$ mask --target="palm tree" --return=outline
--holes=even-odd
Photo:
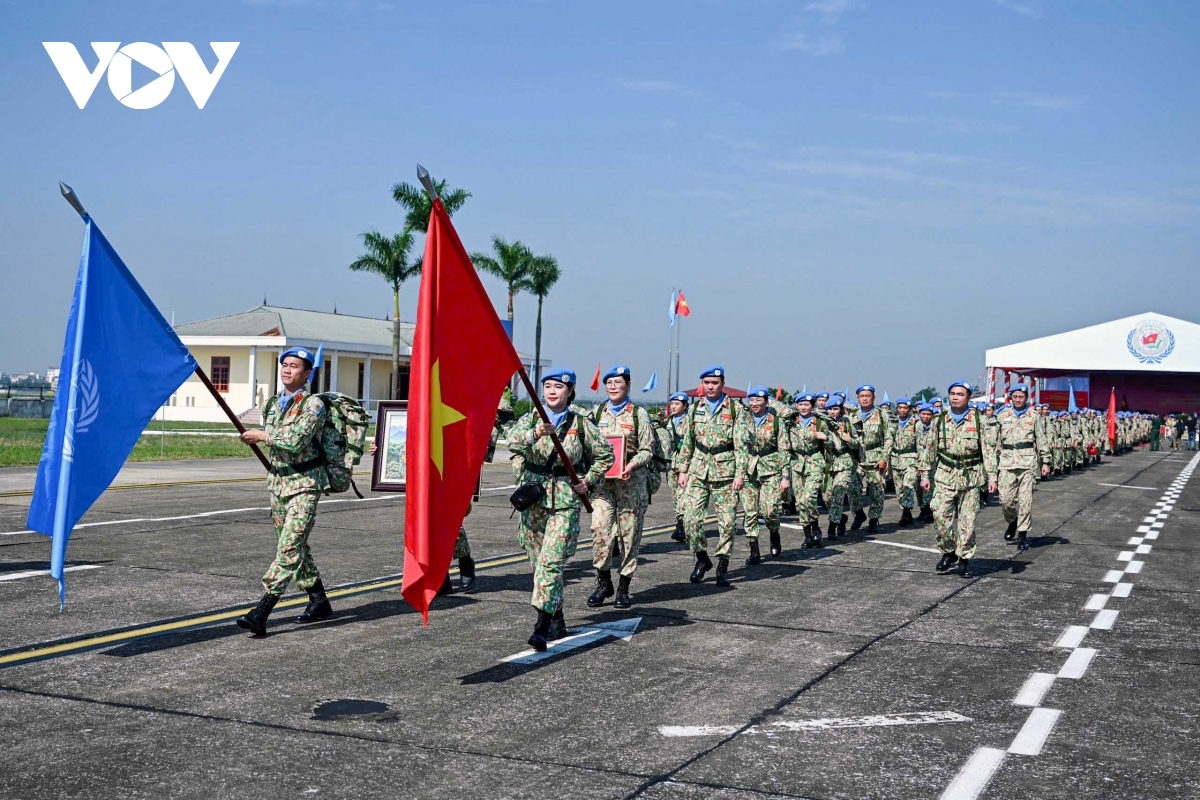
[[[407,228],[390,239],[373,229],[360,235],[367,252],[350,265],[350,270],[369,272],[379,275],[392,285],[394,298],[393,339],[393,361],[391,397],[396,400],[400,392],[400,286],[407,280],[421,273],[421,258],[411,264],[408,259],[414,240],[412,229]]]
[[[525,282],[528,276],[533,255],[528,247],[519,241],[507,242],[502,236],[494,235],[491,239],[496,258],[484,253],[472,253],[471,258],[476,268],[500,278],[506,285],[508,293],[507,316],[511,328],[514,316],[514,296],[526,287]]]
[[[538,298],[537,317],[535,333],[534,386],[540,386],[540,357],[542,333],[542,315],[544,299],[562,274],[557,261],[552,255],[540,255],[530,258],[528,273],[522,283],[522,288]]]
[[[405,223],[407,228],[427,233],[432,207],[432,201],[422,188],[404,182],[394,184],[392,189],[393,199],[406,210]],[[459,188],[447,190],[447,181],[434,182],[435,188],[441,198],[448,215],[451,216],[462,207],[471,195],[469,191]]]

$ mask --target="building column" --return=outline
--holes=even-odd
[[[366,354],[365,358],[364,367],[363,398],[361,398],[364,408],[370,411],[370,407],[369,403],[371,395],[371,358],[370,354]]]
[[[249,354],[249,378],[248,382],[250,391],[250,408],[254,408],[258,406],[257,397],[257,346],[251,344]]]
[[[339,354],[335,350],[330,358],[330,368],[329,379],[330,391],[334,392],[338,392],[338,368]]]

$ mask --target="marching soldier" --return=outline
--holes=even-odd
[[[686,489],[685,526],[696,561],[690,577],[691,582],[698,583],[713,565],[708,555],[704,529],[704,520],[710,498],[716,509],[719,533],[717,551],[717,585],[727,586],[728,565],[732,550],[738,492],[743,488],[746,468],[746,450],[735,434],[736,423],[744,411],[724,393],[726,371],[719,365],[711,365],[700,373],[704,396],[690,408],[677,461],[680,486]]]
[[[845,500],[851,489],[851,481],[858,464],[858,455],[861,447],[852,425],[844,417],[844,400],[841,394],[833,394],[826,405],[830,423],[830,433],[825,444],[827,457],[827,468],[830,479],[829,520],[826,537],[831,541],[846,535]]]
[[[597,607],[614,594],[611,572],[614,542],[619,542],[622,555],[618,570],[619,577],[614,607],[627,610],[631,605],[629,586],[637,566],[645,515],[649,502],[646,470],[658,468],[654,464],[654,430],[647,412],[630,401],[628,395],[631,379],[630,367],[618,363],[602,377],[609,400],[594,411],[592,417],[604,438],[620,436],[624,439],[624,463],[619,478],[605,478],[598,486],[592,501],[593,565],[597,572],[595,592],[586,600],[589,607]]]
[[[820,547],[822,542],[817,507],[817,500],[825,471],[824,446],[829,437],[829,423],[816,415],[814,409],[815,396],[810,393],[798,393],[794,398],[797,415],[790,429],[790,442],[792,454],[792,471],[793,491],[796,499],[799,519],[804,528],[804,548]]]
[[[690,399],[685,392],[677,392],[669,398],[664,423],[660,430],[664,431],[667,438],[662,438],[663,452],[671,457],[670,480],[676,525],[671,537],[675,541],[685,544],[688,540],[684,525],[685,493],[679,482],[679,465],[676,457],[678,453],[683,439]]]
[[[969,564],[976,551],[975,520],[979,507],[979,486],[986,484],[989,492],[995,492],[994,458],[987,440],[981,413],[968,407],[971,385],[963,380],[950,385],[948,392],[950,407],[934,420],[934,430],[922,457],[922,487],[928,491],[931,487],[929,476],[936,475],[936,490],[933,497],[932,506],[939,534],[938,545],[943,555],[936,566],[937,572],[946,573],[957,561],[959,574],[964,578],[975,577]]]
[[[859,404],[858,414],[852,417],[860,443],[860,463],[858,473],[868,504],[868,513],[864,515],[862,494],[854,502],[855,517],[850,529],[857,530],[865,518],[868,522],[868,532],[877,531],[884,504],[886,477],[892,451],[892,431],[886,413],[874,405],[875,388],[868,384],[859,387],[856,393]]]
[[[763,516],[769,535],[772,558],[781,554],[781,544],[779,519],[782,503],[782,494],[791,484],[789,474],[791,447],[784,421],[769,405],[769,391],[765,386],[752,387],[747,396],[750,414],[741,416],[736,433],[747,454],[744,485],[740,493],[745,516],[745,527],[750,553],[746,561],[747,567],[761,564],[759,541],[759,516]]]
[[[576,550],[582,500],[599,487],[613,460],[612,448],[589,417],[573,410],[576,376],[570,369],[557,368],[543,378],[543,396],[550,423],[542,421],[536,411],[529,412],[514,424],[509,436],[509,447],[518,458],[513,461],[519,483],[535,483],[542,487],[542,498],[522,513],[518,540],[527,553],[534,571],[534,585],[531,602],[538,614],[534,630],[527,643],[537,651],[545,651],[548,642],[565,636],[566,626],[562,611],[563,569]],[[566,468],[561,464],[551,436],[552,431],[556,434],[576,471],[588,463],[589,469],[574,483],[570,482]]]
[[[315,521],[318,499],[328,484],[320,443],[326,415],[325,403],[306,390],[316,356],[307,348],[291,347],[280,355],[282,390],[267,401],[263,430],[248,430],[240,437],[246,444],[261,443],[271,464],[267,481],[277,542],[277,555],[261,580],[265,593],[256,607],[237,620],[236,624],[256,637],[266,636],[266,620],[292,580],[309,594],[309,603],[295,622],[310,623],[332,616],[332,609],[307,542]]]
[[[897,498],[902,510],[899,525],[903,527],[912,525],[914,521],[912,511],[915,505],[918,467],[918,424],[911,412],[911,400],[906,397],[900,397],[895,402],[897,417],[893,432],[892,467]]]
[[[1011,403],[997,414],[999,432],[997,456],[998,460],[999,491],[1003,514],[1008,526],[1004,537],[1007,542],[1017,538],[1018,550],[1028,549],[1027,536],[1031,526],[1031,513],[1033,498],[1034,471],[1040,464],[1040,474],[1044,477],[1050,473],[1050,455],[1042,419],[1028,406],[1028,387],[1019,383],[1010,393]]]
[[[922,403],[918,410],[917,443],[917,457],[918,476],[924,472],[920,469],[920,455],[927,447],[933,431],[932,422],[935,416],[932,405],[928,403]],[[933,512],[930,506],[933,494],[933,489],[926,490],[921,486],[921,482],[918,480],[917,488],[919,496],[920,513],[921,523],[929,524],[934,522]],[[931,483],[935,480],[931,477]]]

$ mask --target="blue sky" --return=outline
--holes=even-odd
[[[416,161],[475,195],[454,219],[468,249],[484,249],[496,233],[556,256],[565,272],[546,309],[544,351],[589,376],[597,363],[628,362],[638,383],[666,365],[666,303],[673,286],[685,289],[694,312],[684,328],[684,384],[706,363],[723,361],[735,386],[755,382],[840,388],[869,381],[896,394],[981,372],[983,349],[1149,310],[1195,320],[1200,229],[1200,5],[1190,2],[997,0],[628,3],[504,2],[295,2],[0,4],[0,267],[6,322],[0,341],[0,371],[39,370],[58,362],[82,236],[79,220],[57,194],[56,180],[70,182],[163,312],[181,322],[244,310],[261,302],[383,317],[391,299],[382,280],[346,271],[368,227],[396,233],[402,221],[389,189],[396,180],[413,181]],[[117,103],[103,80],[85,109],[78,110],[40,43],[73,41],[92,67],[91,41],[193,41],[212,68],[211,40],[242,42],[206,107],[198,111],[180,82],[158,108],[134,111]],[[534,304],[521,297],[516,310],[517,345],[532,350]],[[404,289],[404,318],[413,318],[416,282]],[[505,299],[497,282],[484,278],[500,310]]]

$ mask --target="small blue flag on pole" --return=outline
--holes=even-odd
[[[658,384],[657,372],[655,370],[646,385],[642,388],[642,392],[646,393],[656,388]]]
[[[64,565],[68,539],[75,524],[111,483],[155,413],[198,366],[196,362],[91,219],[86,217],[86,233],[61,362],[60,378],[27,520],[27,528],[52,537],[50,574],[59,582],[60,606],[65,602]]]
[[[309,380],[311,385],[312,378],[323,365],[323,342],[320,342],[314,358],[313,368],[310,372]],[[313,390],[318,392],[321,391],[320,386],[312,386]]]
[[[677,291],[673,289],[670,302],[669,313],[669,321],[671,326],[675,325],[676,317],[676,312],[678,299],[677,298]]]
[[[1071,381],[1068,381],[1069,392],[1068,409],[1068,413],[1074,413],[1078,411],[1078,408],[1075,394],[1073,389],[1073,385]]]

